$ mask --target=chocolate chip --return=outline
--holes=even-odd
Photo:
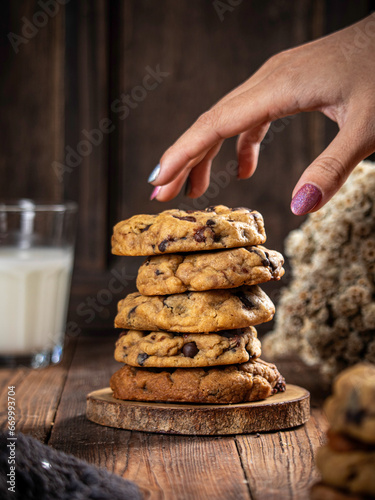
[[[210,219],[209,218],[206,222],[207,227],[208,226],[212,226],[216,224],[214,220]]]
[[[255,253],[261,260],[263,265],[267,267],[272,267],[268,257],[269,257],[269,254],[265,252],[264,251],[264,256],[263,254],[260,250],[255,247],[246,247],[246,250],[250,252],[251,253]]]
[[[134,313],[138,306],[134,306],[130,311],[129,309],[128,316],[129,317]]]
[[[186,216],[182,217],[176,216],[172,216],[175,218],[181,220],[192,222],[196,222],[196,218],[192,216]]]
[[[348,407],[346,411],[345,415],[347,422],[356,425],[361,425],[362,422],[366,415],[366,411],[361,405],[359,396],[356,390],[353,390],[349,396],[348,403]]]
[[[137,363],[141,366],[143,366],[144,362],[149,358],[149,355],[143,352],[139,354],[137,358]]]
[[[273,390],[273,392],[274,394],[278,392],[285,392],[286,388],[285,380],[284,377],[280,376],[277,383],[276,384]]]
[[[165,252],[167,244],[168,244],[168,240],[166,239],[164,240],[160,243],[158,247],[160,252]]]
[[[214,242],[220,242],[221,240],[221,235],[215,234],[214,232],[213,237]]]
[[[229,340],[230,341],[229,344],[230,349],[234,351],[240,346],[241,340],[239,336],[237,334],[236,336],[230,337]]]
[[[164,274],[163,272],[158,269],[156,270],[155,271],[155,275],[158,276]]]
[[[240,291],[235,294],[240,300],[245,307],[249,309],[252,309],[256,306],[251,301],[245,294],[243,291]]]
[[[205,242],[206,241],[206,237],[204,233],[206,227],[202,227],[196,231],[194,235],[194,239],[199,243],[201,242]]]
[[[120,333],[118,338],[120,339],[121,338],[128,333],[128,330],[124,330],[126,331],[123,331]]]
[[[266,251],[265,253],[265,257],[262,261],[262,263],[264,266],[271,267],[272,270],[276,269],[272,263],[269,258],[269,255]]]
[[[166,249],[169,242],[173,242],[174,240],[174,238],[170,236],[169,236],[161,242],[158,247],[159,251],[161,252],[165,252]]]
[[[263,226],[263,219],[261,215],[257,212],[254,212],[249,210],[250,213],[251,211],[251,215],[256,223],[258,227],[259,228]]]
[[[148,224],[150,225],[147,225],[142,229],[139,231],[142,233],[146,231],[150,228],[152,224]]]
[[[347,483],[350,483],[356,478],[358,474],[356,470],[352,470],[350,473],[345,476],[345,480],[349,482]]]
[[[190,342],[186,344],[185,344],[182,350],[183,353],[185,357],[187,357],[194,358],[195,356],[199,351],[195,342]]]
[[[277,268],[277,264],[275,260],[274,262],[270,257],[268,252],[265,252],[266,257],[268,261],[268,265],[271,269],[273,273]]]

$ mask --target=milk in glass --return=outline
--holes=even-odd
[[[23,250],[18,247],[0,247],[0,349],[1,355],[21,356],[32,354],[39,351],[51,350],[62,342],[65,326],[73,260],[73,250],[69,248],[37,247]]]

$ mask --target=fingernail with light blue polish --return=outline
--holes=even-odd
[[[148,178],[148,182],[151,183],[156,180],[160,172],[160,164],[158,164],[153,170],[149,176]]]

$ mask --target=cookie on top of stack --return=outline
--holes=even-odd
[[[115,326],[124,330],[116,343],[115,359],[125,365],[111,377],[110,384],[115,398],[129,400],[227,404],[260,400],[285,389],[285,382],[275,366],[260,359],[261,347],[254,326],[272,319],[275,309],[269,297],[258,287],[259,283],[280,279],[284,273],[282,255],[262,246],[266,239],[263,218],[258,212],[243,208],[230,208],[220,205],[196,211],[168,210],[156,215],[137,215],[116,225],[112,239],[112,252],[117,255],[148,256],[138,271],[137,282],[138,292],[130,294],[118,303],[118,313],[115,319]]]
[[[360,363],[344,371],[336,378],[333,389],[333,395],[327,399],[324,408],[330,426],[327,432],[328,442],[318,450],[316,460],[318,468],[322,476],[322,481],[313,486],[311,496],[312,500],[360,500],[375,499],[375,366],[368,363]]]

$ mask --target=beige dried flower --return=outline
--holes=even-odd
[[[363,242],[361,246],[361,254],[364,260],[369,263],[373,263],[375,260],[375,238],[369,238]]]
[[[371,302],[363,307],[362,311],[362,315],[363,323],[365,328],[370,330],[373,329],[375,330],[375,302]]]
[[[280,352],[297,354],[306,364],[318,366],[322,374],[330,378],[346,367],[364,359],[375,363],[375,204],[375,167],[373,163],[365,161],[358,165],[340,191],[319,211],[309,215],[300,228],[291,232],[285,242],[285,253],[289,258],[292,270],[292,280],[288,288],[282,291],[276,314],[274,331],[265,337],[263,343],[264,353],[274,360]]]

